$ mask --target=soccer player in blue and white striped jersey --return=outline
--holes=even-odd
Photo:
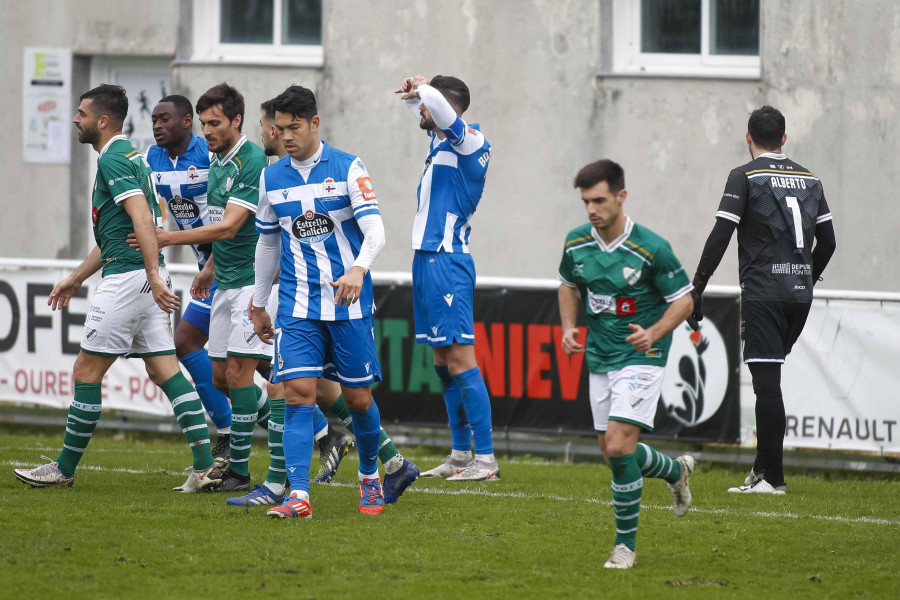
[[[359,449],[360,513],[377,515],[385,509],[377,462],[381,429],[379,411],[371,396],[371,385],[381,379],[374,338],[373,288],[369,269],[384,245],[384,228],[372,183],[360,158],[330,147],[319,139],[316,99],[311,90],[293,85],[275,99],[276,126],[288,155],[262,171],[256,223],[260,235],[257,245],[255,283],[251,312],[255,330],[262,341],[275,344],[273,381],[285,383],[286,400],[283,445],[291,493],[283,505],[270,509],[267,514],[275,518],[310,517],[309,474],[313,445],[313,417],[317,379],[323,376],[339,381],[350,412]],[[279,262],[281,267],[277,327],[273,327],[266,308]]]
[[[499,480],[500,472],[493,450],[490,399],[475,358],[473,310],[475,271],[469,248],[471,229],[470,220],[481,198],[491,153],[490,145],[476,124],[468,125],[461,116],[469,106],[470,96],[467,85],[456,77],[436,76],[430,83],[424,76],[406,78],[397,92],[417,117],[430,137],[429,151],[417,193],[418,205],[412,232],[414,312],[417,342],[430,344],[434,352],[435,368],[442,382],[452,436],[452,452],[444,463],[422,475],[457,481]],[[474,436],[475,458],[470,454]]]
[[[155,145],[148,149],[146,160],[153,171],[152,180],[157,193],[166,206],[179,229],[192,229],[210,224],[207,204],[207,184],[210,161],[208,146],[205,138],[192,134],[193,106],[185,96],[171,95],[161,99],[154,108],[151,116]],[[213,451],[214,456],[227,456],[231,419],[231,408],[228,397],[214,387],[212,368],[205,346],[208,339],[210,312],[215,286],[213,282],[208,299],[191,298],[175,332],[175,345],[178,358],[191,375],[204,407],[216,426],[219,436],[219,441]],[[198,262],[198,268],[202,270],[211,256],[211,243],[190,246]]]

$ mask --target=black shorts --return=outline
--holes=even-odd
[[[775,302],[763,301],[747,301],[741,303],[741,336],[743,343],[743,362],[783,362],[800,335],[806,322],[812,303]]]

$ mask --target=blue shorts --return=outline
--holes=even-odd
[[[209,331],[210,315],[212,303],[215,291],[218,283],[214,281],[210,289],[210,293],[209,298],[203,300],[199,299],[191,298],[181,318],[199,329],[208,335]]]
[[[276,320],[275,352],[272,381],[276,382],[305,377],[322,377],[339,382],[343,387],[355,388],[366,387],[382,380],[375,344],[373,317],[349,320],[327,321],[278,316]]]
[[[414,256],[412,271],[413,283],[413,302],[416,336],[417,343],[427,343],[434,347],[444,347],[454,343],[474,344],[473,304],[476,274],[471,254],[417,251]]]

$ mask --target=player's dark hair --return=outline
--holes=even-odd
[[[218,104],[222,106],[222,111],[230,121],[234,121],[237,116],[241,115],[241,122],[238,128],[239,132],[242,129],[245,106],[244,99],[241,93],[235,88],[224,82],[211,88],[199,98],[196,104],[197,113],[205,111]]]
[[[762,149],[771,150],[780,148],[785,131],[785,119],[781,112],[768,104],[753,111],[748,119],[748,131],[755,145]]]
[[[451,105],[458,109],[460,113],[464,113],[468,108],[470,104],[470,94],[468,86],[461,80],[452,76],[448,76],[436,75],[430,82],[431,86],[441,92]]]
[[[625,188],[624,169],[617,163],[608,159],[602,159],[585,166],[579,171],[574,180],[574,187],[582,189],[590,188],[605,180],[611,192],[615,194]]]
[[[120,127],[123,124],[128,112],[128,100],[125,89],[121,86],[109,84],[102,84],[84,93],[80,97],[81,100],[89,99],[92,103],[92,109],[98,119],[105,115],[116,125]]]
[[[269,100],[265,101],[260,104],[260,109],[266,119],[274,120],[275,116],[275,109],[274,98]]]
[[[189,100],[189,99],[181,95],[168,95],[159,100],[159,104],[167,102],[172,103],[180,112],[182,117],[189,115],[193,116],[193,106]]]
[[[317,115],[317,111],[316,98],[312,91],[302,86],[296,85],[292,85],[274,99],[272,100],[275,111],[291,114],[293,117],[303,119],[308,121]]]

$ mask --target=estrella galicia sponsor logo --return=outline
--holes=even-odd
[[[319,242],[328,238],[333,234],[335,227],[335,223],[328,215],[308,210],[293,221],[291,231],[295,238],[302,243],[311,244]]]
[[[179,196],[175,196],[167,202],[169,209],[174,219],[181,225],[190,225],[197,221],[200,217],[200,208],[196,203],[189,199],[183,198]]]
[[[668,416],[686,427],[696,426],[712,418],[719,409],[725,398],[729,375],[728,360],[724,340],[713,322],[705,318],[699,331],[693,332],[685,324],[674,331],[662,385],[662,400]]]

